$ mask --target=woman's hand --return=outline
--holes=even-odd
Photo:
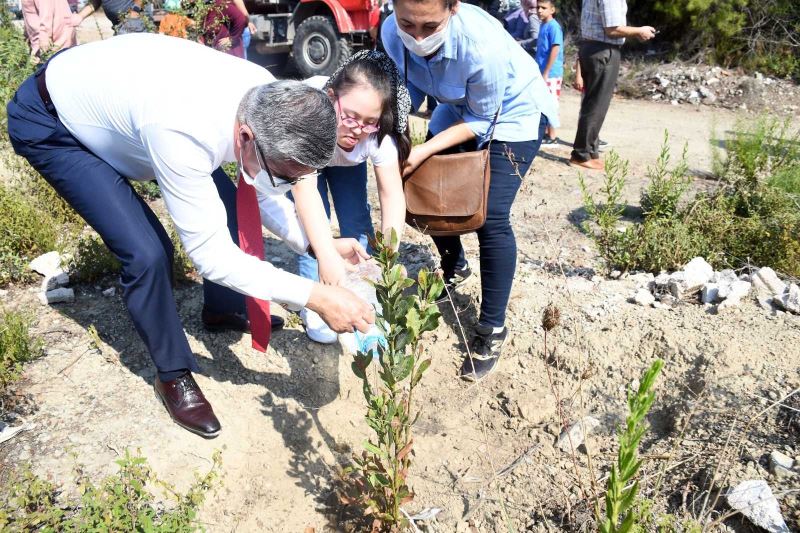
[[[413,146],[402,172],[403,177],[406,177],[413,173],[429,156],[425,148],[425,144]]]
[[[216,49],[223,52],[226,52],[231,49],[232,41],[230,37],[224,37],[218,41],[216,45]]]
[[[251,21],[249,22],[248,23],[248,28],[251,34],[251,35],[255,36],[255,35],[257,31],[256,25]]]

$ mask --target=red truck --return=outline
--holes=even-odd
[[[356,50],[373,46],[380,13],[379,0],[244,0],[257,31],[253,36],[250,47],[260,54],[283,54],[291,52],[298,70],[304,77],[332,74],[335,69]]]

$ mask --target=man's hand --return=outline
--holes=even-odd
[[[334,240],[334,245],[337,251],[346,262],[354,265],[359,264],[371,258],[364,248],[356,239],[350,238],[339,238]]]
[[[579,91],[583,91],[584,87],[584,82],[582,77],[579,73],[575,78],[573,82],[573,88]]]
[[[654,27],[648,26],[643,26],[638,28],[637,27],[636,38],[642,41],[647,41],[655,37],[656,31]]]
[[[330,328],[338,333],[351,332],[355,329],[365,333],[375,321],[375,313],[373,307],[350,291],[344,288],[338,287],[325,286],[315,283],[306,307],[317,313]]]

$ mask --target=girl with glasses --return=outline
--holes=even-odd
[[[367,192],[367,159],[371,161],[374,167],[381,211],[381,231],[388,234],[393,228],[401,237],[405,222],[405,200],[402,187],[401,170],[410,152],[411,144],[408,132],[409,95],[395,65],[389,57],[381,52],[369,50],[356,53],[329,78],[315,77],[305,82],[327,92],[338,114],[337,145],[333,159],[327,167],[319,172],[317,179],[318,190],[329,218],[332,200],[342,237],[356,238],[367,249],[368,240],[374,235]],[[337,341],[337,334],[326,325],[317,314],[308,309],[303,309],[300,314],[309,337],[314,341],[327,344]],[[299,257],[299,275],[314,280],[318,280],[318,265],[315,259],[306,254]]]

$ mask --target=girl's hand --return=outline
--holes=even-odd
[[[337,251],[345,262],[354,265],[356,265],[370,259],[369,255],[361,244],[356,239],[350,238],[339,238],[334,240],[334,245]]]
[[[248,28],[251,34],[254,35],[256,34],[257,30],[256,26],[252,21],[248,23]]]
[[[318,265],[319,282],[324,285],[337,286],[344,281],[347,269],[347,264],[343,258],[337,255],[332,255],[328,257],[317,257]]]

